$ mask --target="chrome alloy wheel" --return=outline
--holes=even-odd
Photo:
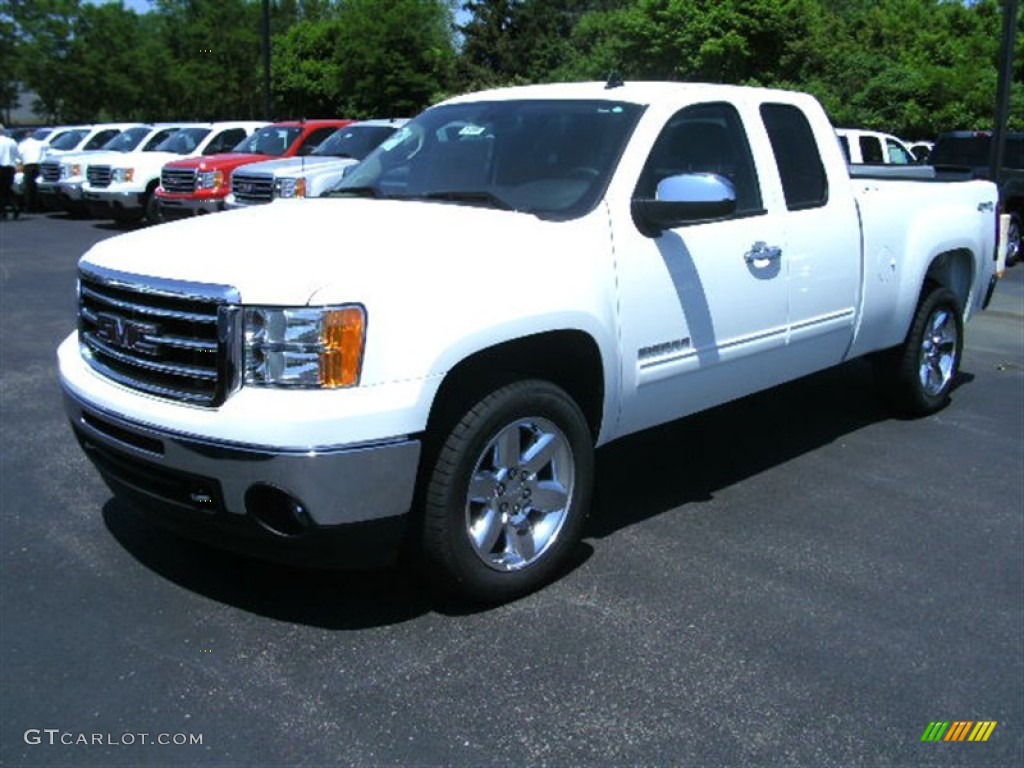
[[[555,542],[567,518],[573,499],[575,464],[569,440],[553,422],[543,418],[526,418],[503,427],[486,445],[476,461],[468,489],[465,512],[466,531],[475,554],[490,568],[503,572],[519,570],[532,564],[546,553]]]
[[[958,352],[958,333],[956,321],[949,309],[945,307],[938,307],[929,318],[923,335],[920,353],[919,370],[919,377],[923,390],[930,396],[938,395],[949,383],[956,368],[956,359]]]

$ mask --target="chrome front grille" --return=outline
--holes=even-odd
[[[41,163],[40,168],[40,176],[43,181],[54,183],[60,181],[60,166],[59,162],[50,161]]]
[[[194,191],[196,186],[196,171],[192,169],[163,168],[161,172],[161,185],[166,192],[179,193],[190,193]]]
[[[271,202],[273,198],[273,187],[274,183],[273,176],[267,175],[246,174],[236,172],[232,178],[232,191],[237,201],[246,204],[258,204]]]
[[[83,355],[93,369],[127,387],[161,397],[203,406],[218,406],[239,385],[240,367],[238,363],[241,317],[237,292],[231,287],[144,278],[89,266],[81,267],[79,275],[79,339]]]
[[[86,172],[87,180],[91,186],[99,188],[106,188],[111,184],[112,170],[110,165],[89,165]]]

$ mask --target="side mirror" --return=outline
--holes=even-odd
[[[632,202],[632,211],[635,222],[643,234],[654,237],[665,230],[692,223],[727,217],[735,212],[737,200],[734,186],[728,179],[717,174],[697,173],[665,177],[658,185],[655,199],[635,198]]]

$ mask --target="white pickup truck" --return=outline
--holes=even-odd
[[[384,140],[406,123],[405,119],[379,119],[356,122],[339,129],[328,137],[308,155],[280,158],[247,164],[231,174],[231,191],[225,199],[225,206],[228,210],[283,200],[318,197],[335,186],[343,177],[347,170],[363,159]]]
[[[205,124],[183,124],[161,143],[143,153],[136,153],[118,158],[104,157],[88,164],[88,177],[82,188],[82,197],[94,217],[130,222],[142,219],[149,223],[157,223],[160,219],[154,193],[160,181],[161,169],[166,163],[187,157],[212,155],[227,151],[266,123],[256,121],[231,121]]]
[[[576,546],[591,499],[596,446],[863,355],[877,359],[886,389],[909,414],[928,414],[946,405],[960,360],[965,322],[990,299],[996,267],[996,188],[984,180],[953,183],[851,178],[831,125],[816,100],[793,92],[698,84],[590,83],[512,88],[461,96],[431,107],[372,152],[330,197],[243,210],[114,237],[96,245],[80,260],[79,325],[57,351],[67,413],[80,443],[115,493],[169,525],[222,546],[312,564],[355,565],[403,553],[443,590],[486,603],[513,599],[555,578]]]

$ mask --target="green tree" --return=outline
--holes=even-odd
[[[119,4],[82,5],[73,20],[64,81],[63,118],[75,122],[92,122],[102,120],[124,120],[153,118],[142,107],[142,93],[148,85],[137,77],[138,53],[141,30],[138,15]]]
[[[19,42],[20,68],[26,86],[35,91],[37,98],[32,109],[50,122],[63,122],[69,82],[72,74],[70,61],[74,23],[80,8],[80,0],[6,0],[3,15],[12,21]]]
[[[273,40],[273,59],[272,88],[278,113],[295,117],[324,117],[338,115],[342,108],[343,96],[341,88],[343,70],[342,63],[336,54],[342,29],[341,22],[336,19],[317,22],[299,21]]]
[[[254,118],[262,113],[260,62],[261,48],[261,3],[253,0],[157,0],[157,11],[162,21],[160,33],[174,63],[169,84],[179,117],[193,119]]]
[[[940,0],[879,0],[872,2],[846,0],[841,7],[843,14],[832,28],[832,38],[817,42],[817,48],[833,52],[807,87],[823,100],[836,123],[887,130],[912,138],[929,138],[946,129],[990,125],[995,98],[1001,14],[995,0],[982,0],[971,5]]]
[[[22,79],[19,51],[19,44],[14,21],[6,13],[2,5],[0,5],[0,70],[3,74],[0,78],[0,113],[5,124],[10,124],[10,111],[20,106],[19,92]]]
[[[452,35],[452,10],[446,0],[346,0],[340,7],[338,15],[340,30],[335,56],[341,67],[339,113],[347,117],[385,117],[416,114],[450,88],[455,60],[455,51]]]
[[[615,8],[623,4],[612,0],[468,0],[461,5],[469,19],[458,28],[462,36],[462,45],[459,59],[458,80],[460,88],[468,89],[517,83],[577,79],[584,68],[580,65],[578,49],[573,40],[573,34],[581,20],[589,13]]]

